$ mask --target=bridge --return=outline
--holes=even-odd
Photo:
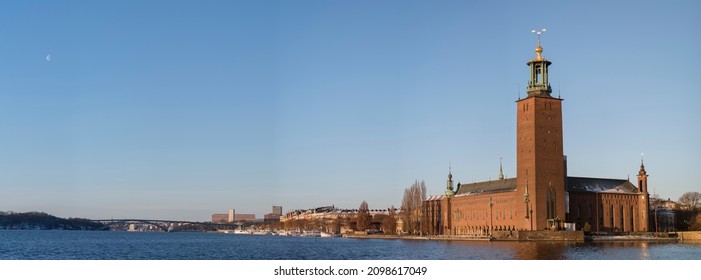
[[[114,226],[125,225],[151,225],[156,227],[165,232],[169,232],[182,230],[183,228],[192,227],[211,228],[219,230],[231,230],[242,225],[242,223],[224,223],[202,222],[185,221],[165,220],[143,219],[93,219],[91,221],[103,224],[103,229],[108,229]]]

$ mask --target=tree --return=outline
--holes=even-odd
[[[689,230],[694,231],[701,231],[701,214],[696,214],[692,223]]]
[[[360,205],[358,210],[356,214],[356,226],[357,230],[363,231],[368,229],[370,227],[371,221],[371,214],[370,216],[368,205],[366,201],[363,201]]]
[[[591,225],[587,222],[586,222],[583,227],[583,230],[585,234],[589,234],[591,230]]]
[[[649,205],[650,209],[656,209],[659,204],[662,200],[659,195],[660,194],[654,194],[649,197]]]
[[[396,234],[396,216],[395,212],[396,210],[393,205],[389,210],[389,211],[388,215],[384,216],[383,215],[382,225],[384,234],[390,234],[392,235]]]
[[[424,181],[418,182],[418,179],[409,188],[405,189],[402,204],[401,214],[404,221],[404,231],[413,234],[417,234],[420,230],[421,208],[426,198],[426,187]]]
[[[342,225],[342,219],[338,217],[335,217],[330,223],[330,232],[333,233],[340,233]]]
[[[701,201],[701,193],[697,192],[686,192],[679,198],[678,202],[689,207],[690,210],[695,210],[699,205]]]

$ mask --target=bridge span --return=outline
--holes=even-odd
[[[147,219],[140,219],[94,219],[90,221],[102,223],[105,229],[112,229],[121,228],[127,226],[129,231],[142,231],[146,230],[153,231],[154,227],[166,232],[179,231],[185,231],[197,229],[218,230],[231,230],[242,225],[242,223],[223,223],[203,222],[185,221],[169,220]]]

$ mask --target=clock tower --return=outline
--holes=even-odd
[[[535,49],[536,56],[527,63],[530,69],[530,73],[526,97],[517,101],[517,192],[528,199],[528,203],[523,205],[521,217],[531,230],[544,230],[557,223],[565,222],[565,178],[563,144],[562,113],[562,99],[551,96],[552,91],[549,81],[549,67],[552,63],[542,56],[543,49],[540,42],[540,36],[545,29],[539,32],[532,31],[538,35],[538,43]]]

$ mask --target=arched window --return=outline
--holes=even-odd
[[[632,205],[630,208],[630,217],[631,231],[636,231],[634,219],[634,208]]]
[[[623,231],[627,230],[626,229],[624,222],[624,207],[622,204],[620,207],[620,222],[621,230]]]
[[[555,217],[555,191],[549,188],[547,192],[546,198],[547,218],[550,219],[554,219]]]

